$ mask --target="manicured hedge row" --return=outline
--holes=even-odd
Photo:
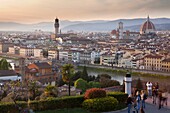
[[[31,101],[29,105],[31,109],[33,109],[35,111],[39,111],[53,109],[59,109],[68,108],[81,107],[82,104],[85,99],[84,100],[84,95],[80,95],[82,96],[70,96],[58,98],[50,98],[46,100],[35,101]],[[14,103],[9,103],[11,102],[5,103],[1,103],[0,101],[0,113],[18,113],[18,111]],[[120,105],[121,106],[120,110],[121,109],[123,105],[124,108],[124,104],[127,98],[127,94],[126,94],[119,92],[109,92],[111,93],[107,93],[107,95],[115,98],[119,101],[119,105],[118,107],[117,105],[117,110]],[[23,108],[27,108],[27,102],[23,102],[19,101],[21,102],[17,102],[18,105]]]
[[[3,103],[0,102],[0,113],[18,113],[17,105],[16,107],[15,104],[11,102]],[[17,102],[20,107],[22,108],[26,108],[27,104],[26,102],[20,102],[22,101],[18,102]]]
[[[125,103],[128,97],[128,94],[126,94],[122,92],[108,92],[107,95],[115,98],[120,102],[118,103]]]
[[[37,111],[52,109],[59,109],[68,108],[81,107],[82,102],[83,104],[84,98],[83,96],[67,96],[69,97],[54,98],[46,100],[41,101],[37,101],[37,105],[35,101],[34,102],[33,100],[34,104],[31,104],[31,108],[34,110],[39,110]]]
[[[66,97],[56,98],[52,98],[45,100],[35,101],[31,101],[29,105],[31,109],[35,110],[33,111],[37,111],[56,109],[71,108],[77,107],[81,107],[82,104],[84,100],[84,96],[70,96]],[[18,113],[18,110],[16,108],[14,103],[0,103],[0,113],[2,112],[3,113]],[[17,105],[18,103],[20,107],[25,108],[27,107],[27,103],[25,102],[17,102]]]
[[[107,95],[115,98],[119,101],[119,106],[117,106],[117,109],[122,109],[128,106],[125,104],[128,97],[128,94],[126,94],[122,92],[110,92],[108,93],[107,94]]]
[[[82,105],[84,109],[85,109],[92,111],[96,111],[94,112],[98,111],[101,112],[112,111],[117,110],[118,102],[116,98],[112,97],[108,97],[110,96],[102,98],[87,99],[84,101]]]

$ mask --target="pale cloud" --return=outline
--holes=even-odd
[[[0,0],[0,21],[6,21],[29,22],[50,21],[51,21],[57,16],[62,19],[75,20],[86,20],[103,19],[107,20],[109,19],[114,20],[112,19],[123,18],[136,18],[145,17],[149,14],[153,17],[170,17],[169,11],[170,9],[169,4],[170,6],[170,0]]]

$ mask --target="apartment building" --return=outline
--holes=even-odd
[[[170,58],[169,58],[162,60],[162,71],[166,72],[170,72]]]
[[[150,55],[146,55],[144,58],[144,65],[146,70],[154,70],[161,71],[162,66],[161,62],[162,63],[161,61],[163,60],[163,56],[156,54],[148,54]]]
[[[52,66],[46,62],[38,62],[36,63],[30,64],[26,67],[26,71],[25,78],[27,80],[35,80],[41,82],[41,83],[46,84],[54,82],[57,80],[57,76],[55,72],[52,71]]]
[[[48,59],[58,59],[59,52],[57,52],[59,51],[55,49],[51,50],[53,49],[49,50],[48,51]]]
[[[30,47],[20,47],[20,55],[23,56],[34,56],[34,48]]]

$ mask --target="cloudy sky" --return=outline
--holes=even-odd
[[[0,0],[0,21],[11,21],[25,23],[32,23],[46,21],[53,21],[53,20],[56,16],[60,19],[65,20],[113,20],[121,18],[141,18],[147,17],[148,13],[149,14],[151,18],[164,17],[170,17],[170,0]]]

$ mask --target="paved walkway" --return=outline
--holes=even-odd
[[[164,107],[170,109],[170,94],[168,94],[167,107],[165,104]],[[148,103],[153,104],[153,102],[152,98],[149,98],[145,101]],[[158,98],[156,103],[157,103],[158,106]],[[169,111],[169,113],[170,113],[170,112]]]
[[[158,108],[158,104],[156,105],[152,104],[152,98],[149,97],[146,101],[146,108],[144,109],[145,113],[170,113],[170,94],[167,96],[169,97],[167,106],[165,106],[159,110]],[[127,108],[126,109],[118,111],[108,112],[105,113],[128,113]],[[132,113],[132,111],[130,112]]]
[[[144,108],[145,113],[170,113],[170,109],[164,108],[160,108],[162,109],[158,110],[158,106],[152,104],[148,104],[147,102],[146,106],[145,110]],[[127,109],[119,111],[107,112],[108,113],[128,113]],[[132,110],[131,113],[133,113]],[[138,113],[140,113],[139,111]]]

